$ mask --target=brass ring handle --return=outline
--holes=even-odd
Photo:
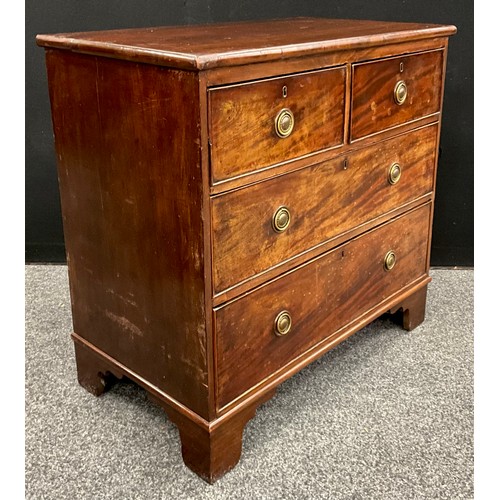
[[[394,251],[390,250],[385,256],[384,261],[384,270],[389,271],[393,269],[396,263],[396,255]]]
[[[291,220],[291,214],[288,208],[284,206],[280,206],[275,212],[273,216],[272,223],[273,228],[276,232],[280,233],[285,231],[289,227]]]
[[[283,336],[289,333],[291,329],[292,325],[292,320],[291,315],[287,310],[282,311],[276,316],[274,324],[274,333],[278,336]]]
[[[402,105],[405,101],[407,97],[407,86],[404,80],[399,80],[396,84],[394,88],[394,100],[397,105]]]
[[[294,116],[291,110],[287,108],[283,108],[277,115],[275,119],[275,131],[279,138],[285,138],[289,136],[292,132],[294,127]]]
[[[401,167],[399,163],[394,163],[389,167],[388,176],[388,180],[389,184],[393,185],[398,183],[401,179],[402,171]]]

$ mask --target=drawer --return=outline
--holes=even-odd
[[[345,104],[345,68],[341,67],[216,88],[209,89],[209,132],[211,147],[211,172],[213,184],[317,151],[343,144]]]
[[[351,140],[356,140],[392,127],[435,113],[440,110],[444,51],[438,50],[419,54],[392,58],[383,60],[354,64],[352,70],[352,101],[351,124]]]
[[[212,198],[213,242],[213,273],[214,293],[218,293],[330,239],[337,237],[358,226],[382,215],[432,191],[437,137],[437,123],[353,152],[347,155]],[[395,164],[399,165],[401,173],[399,181],[394,184],[389,183],[389,170],[397,171]],[[285,223],[289,216],[289,224],[284,231],[278,232],[280,220]]]
[[[245,296],[215,310],[217,386],[217,401],[220,409],[243,393],[274,373],[319,342],[330,336],[404,287],[426,274],[427,244],[431,212],[430,204],[426,204],[335,249],[259,288]],[[389,251],[395,252],[396,260],[394,267],[389,271],[383,266]],[[275,333],[276,327],[285,333],[288,325],[288,318],[292,318],[290,332],[280,336]]]

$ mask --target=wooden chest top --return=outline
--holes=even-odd
[[[334,51],[376,46],[435,37],[450,36],[456,32],[455,26],[428,24],[339,19],[307,18],[299,18],[265,21],[186,26],[141,28],[49,35],[38,35],[37,42],[40,46],[70,49],[74,51],[188,69],[204,69],[266,61],[279,60],[285,58],[326,53]]]

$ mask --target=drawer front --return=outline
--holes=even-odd
[[[217,407],[221,408],[319,342],[354,320],[403,287],[426,274],[427,243],[431,211],[430,204],[426,204],[339,247],[235,301],[224,306],[214,312],[215,316],[217,352]],[[389,271],[384,268],[385,257],[392,250],[397,258],[394,267]],[[275,328],[285,333],[289,322],[284,311],[288,312],[291,322],[291,330],[280,337],[275,332]]]
[[[357,64],[353,64],[352,82],[351,140],[355,140],[386,129],[435,113],[440,111],[442,74],[444,52],[439,50],[415,55],[392,58],[380,61]]]
[[[432,125],[351,153],[345,156],[294,172],[213,198],[212,203],[213,231],[213,280],[215,293],[219,293],[228,288],[324,242],[432,191],[437,134],[437,125]],[[275,217],[285,222],[289,216],[289,225],[282,231],[275,227]],[[393,172],[392,184],[388,181],[391,167]],[[398,170],[398,164],[401,174],[398,180],[394,176]],[[286,207],[287,213],[280,213],[280,207]]]
[[[317,151],[342,144],[343,137],[345,106],[345,68],[341,67],[219,88],[209,89],[209,109],[212,179],[214,183],[238,176]]]

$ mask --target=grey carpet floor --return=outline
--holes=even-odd
[[[94,398],[77,384],[72,346],[70,305],[66,266],[26,266],[26,499],[45,499],[347,499],[390,500],[431,499],[473,499],[473,270],[433,270],[425,323],[409,334],[387,319],[379,319],[283,384],[273,399],[261,407],[245,429],[241,463],[211,487],[182,465],[178,432],[161,410],[148,401],[145,392],[131,383],[118,384],[101,398]]]

